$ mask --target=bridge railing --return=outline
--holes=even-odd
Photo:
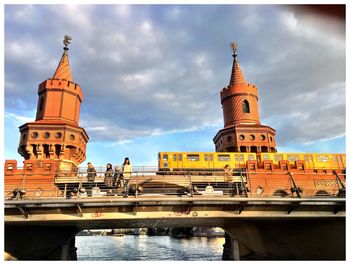
[[[148,167],[135,167],[129,181],[129,194],[133,196],[149,196],[153,195],[162,196],[174,195],[197,196],[209,195],[222,196],[261,197],[302,197],[325,196],[345,196],[345,174],[331,173],[280,172],[252,171],[239,170],[233,172],[229,179],[223,171],[188,171],[188,170],[172,172],[158,171],[156,167]],[[96,171],[96,175],[94,183],[88,182],[86,168],[81,168],[77,171],[72,172],[66,171],[61,171],[36,174],[24,173],[16,173],[5,176],[5,198],[26,198],[31,199],[53,197],[67,198],[76,197],[90,197],[121,196],[126,192],[122,181],[115,180],[109,183],[105,180],[105,170]]]

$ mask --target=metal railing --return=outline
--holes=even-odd
[[[284,172],[260,172],[240,170],[232,172],[231,180],[227,181],[224,171],[192,171],[187,170],[172,172],[158,171],[156,167],[144,166],[146,167],[134,167],[129,182],[129,195],[134,197],[145,196],[231,196],[256,198],[263,197],[284,197],[303,198],[319,196],[336,197],[345,197],[345,174]],[[60,198],[64,199],[73,198],[106,197],[119,197],[125,195],[125,188],[122,183],[115,179],[110,186],[105,180],[105,171],[98,168],[94,182],[88,182],[86,168],[80,168],[76,172],[61,171],[36,174],[30,173],[19,173],[7,174],[5,178],[5,199],[27,199]]]

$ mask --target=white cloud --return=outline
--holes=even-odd
[[[26,114],[26,116],[20,115],[14,114],[16,113],[5,112],[5,118],[6,118],[12,121],[15,125],[19,126],[26,123],[31,122],[33,122],[35,120],[35,116],[32,115],[37,112],[36,111],[36,110]]]
[[[316,143],[322,142],[326,142],[332,140],[333,140],[347,136],[346,135],[345,133],[341,133],[341,134],[330,137],[329,137],[318,139],[314,141],[308,141],[303,144],[306,145],[312,145]]]
[[[86,127],[85,129],[89,131],[107,131],[108,128],[105,126],[97,126],[95,127]]]
[[[151,23],[148,21],[144,21],[141,26],[141,32],[145,34],[147,34],[151,33],[153,27]]]
[[[79,28],[85,29],[91,27],[91,16],[90,12],[93,8],[92,6],[88,5],[62,5],[61,8],[56,8],[57,12],[61,12],[62,20],[63,18],[68,21],[66,22],[71,22],[72,24],[79,25]]]
[[[117,14],[123,17],[129,17],[131,12],[131,7],[132,6],[123,4],[119,4],[115,6],[115,10]]]
[[[166,101],[175,99],[175,95],[173,93],[163,92],[157,92],[152,96],[157,100],[162,100]]]
[[[286,25],[286,29],[290,30],[297,33],[298,29],[299,31],[298,25],[298,21],[294,13],[293,12],[285,11],[286,12],[281,12],[282,22]]]
[[[175,20],[179,19],[182,13],[179,7],[172,7],[174,8],[170,8],[167,13],[167,17],[171,20]]]
[[[124,84],[130,88],[134,88],[141,85],[143,86],[147,86],[154,83],[156,81],[154,77],[154,74],[150,71],[146,71],[148,72],[133,74],[128,74],[121,76],[121,80],[122,80]]]

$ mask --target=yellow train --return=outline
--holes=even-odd
[[[249,160],[256,160],[259,165],[263,165],[264,161],[272,161],[274,168],[279,168],[279,161],[283,160],[288,162],[291,168],[295,168],[295,161],[300,160],[305,161],[305,169],[320,170],[344,170],[346,167],[346,161],[345,154],[309,153],[247,153],[225,152],[158,152],[158,163],[159,171],[199,170],[204,170],[208,171],[217,170],[222,170],[225,165],[229,164],[231,168],[239,169],[246,168],[247,162]]]

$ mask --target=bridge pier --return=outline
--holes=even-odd
[[[227,233],[225,231],[225,242],[223,246],[223,253],[222,260],[240,260],[239,243],[237,239],[233,237],[232,237]]]
[[[71,227],[54,227],[38,226],[27,225],[23,226],[5,226],[5,251],[13,257],[19,260],[77,260],[77,257],[75,243],[75,236],[79,231],[78,229]]]
[[[345,218],[325,219],[284,219],[276,220],[272,219],[264,220],[235,220],[231,222],[229,226],[225,227],[225,242],[224,246],[223,259],[232,260],[329,260],[345,260]]]

